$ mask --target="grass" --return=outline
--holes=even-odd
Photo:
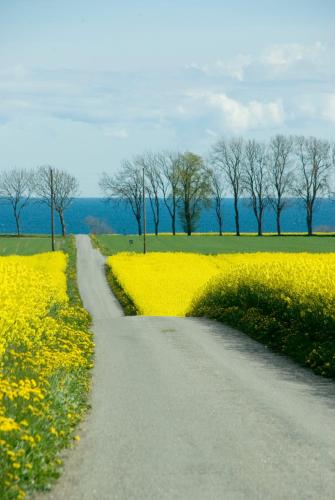
[[[110,287],[113,293],[119,302],[122,308],[125,315],[128,316],[133,316],[138,314],[137,308],[133,301],[120,284],[115,275],[110,267],[106,265],[105,268],[106,277]]]
[[[185,235],[176,235],[178,236],[165,235],[155,236],[151,235],[147,236],[147,252],[191,252],[207,254],[231,253],[277,252],[335,252],[335,236],[331,235],[320,235],[309,237],[302,235],[284,235],[279,237],[275,235],[267,235],[262,237],[258,237],[254,235],[243,235],[239,237],[232,235],[219,236],[210,234],[206,235],[195,235],[190,237]],[[93,244],[100,249],[104,255],[112,255],[123,251],[127,251],[139,253],[143,252],[143,237],[136,236],[110,235],[97,235],[92,237]]]
[[[32,255],[38,253],[48,252],[51,251],[51,242],[50,237],[46,236],[23,236],[19,237],[15,236],[0,236],[0,255],[4,256],[9,255]],[[55,250],[63,250],[66,245],[66,241],[69,241],[69,238],[65,239],[59,236],[55,237]]]
[[[59,238],[62,248],[61,248],[64,252],[68,254],[68,264],[66,272],[67,280],[67,291],[70,301],[71,306],[75,307],[79,307],[83,308],[83,304],[80,296],[77,284],[77,269],[76,262],[77,256],[76,245],[75,240],[73,236],[69,236],[65,238]]]

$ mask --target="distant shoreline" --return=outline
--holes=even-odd
[[[65,213],[65,220],[68,233],[77,234],[87,234],[92,231],[128,235],[137,234],[137,224],[129,206],[119,200],[113,200],[108,202],[103,198],[88,198],[81,197],[75,198]],[[21,233],[26,234],[48,234],[50,230],[50,209],[37,198],[34,198],[22,212],[21,225]],[[306,221],[305,212],[301,202],[295,199],[289,199],[289,206],[282,212],[282,233],[297,234],[306,232]],[[332,200],[323,198],[318,200],[313,226],[315,232],[330,233],[335,232],[335,204]],[[245,199],[240,199],[240,228],[242,233],[251,234],[257,231],[256,220],[252,211]],[[203,210],[195,233],[214,234],[218,232],[218,227],[214,208]],[[14,218],[10,206],[2,201],[0,205],[0,234],[15,234],[16,230]],[[227,234],[234,233],[235,228],[233,200],[227,197],[223,201],[222,209],[223,217],[223,232]],[[163,201],[160,202],[160,215],[159,234],[171,234],[171,220]],[[276,233],[275,215],[273,211],[269,208],[265,211],[263,233]],[[154,228],[150,206],[147,202],[147,233],[154,233]],[[90,218],[99,222],[99,230],[87,224]],[[61,228],[56,214],[55,220],[56,226],[56,234],[60,234]],[[177,217],[177,233],[183,233],[183,228]]]

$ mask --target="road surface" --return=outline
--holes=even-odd
[[[50,494],[46,495],[48,499],[87,500],[156,500],[173,499],[190,500],[335,499],[335,383],[317,377],[280,356],[271,353],[265,348],[237,331],[212,321],[192,318],[142,317],[124,317],[120,308],[110,292],[104,277],[104,259],[98,251],[93,249],[87,236],[78,236],[78,281],[81,295],[94,320],[93,329],[96,345],[96,359],[91,400],[92,409],[81,428],[81,441],[67,456],[64,473]]]

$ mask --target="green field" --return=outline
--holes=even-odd
[[[231,235],[225,235],[221,237],[217,235],[199,235],[195,234],[190,237],[185,235],[170,236],[172,235],[147,236],[147,251],[173,251],[192,252],[208,254],[244,252],[257,252],[261,251],[276,252],[335,252],[335,235],[321,235],[310,237],[299,235],[292,236],[288,235],[282,236],[268,235],[261,237],[250,235],[243,235],[239,237]],[[0,255],[30,255],[38,253],[51,251],[51,245],[50,238],[45,236],[26,236],[22,237],[6,236],[0,236]],[[135,235],[130,236],[116,235],[98,235],[93,237],[93,241],[100,249],[104,255],[111,255],[123,251],[143,252],[143,238]],[[55,250],[67,250],[65,240],[60,237],[55,237]]]
[[[288,235],[282,236],[269,235],[261,237],[250,235],[243,235],[239,237],[231,235],[217,236],[219,235],[191,235],[193,236],[179,235],[175,236],[167,235],[155,236],[151,235],[147,237],[147,251],[165,252],[170,251],[193,252],[206,254],[229,253],[246,252],[250,253],[255,252],[335,252],[335,236],[321,235],[310,237],[299,235],[292,236]],[[143,252],[143,237],[135,236],[111,235],[98,235],[92,237],[94,244],[99,247],[104,255],[111,255],[122,251]]]
[[[4,256],[7,255],[31,255],[33,254],[51,251],[51,242],[50,237],[42,236],[24,236],[20,237],[12,236],[0,236],[0,255]],[[65,240],[61,237],[55,237],[55,250],[63,250],[65,245]]]

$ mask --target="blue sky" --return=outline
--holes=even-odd
[[[149,150],[169,149],[190,150],[206,155],[212,143],[221,136],[241,135],[265,140],[277,133],[314,135],[335,139],[335,2],[328,0],[255,1],[181,0],[157,1],[70,0],[0,0],[0,170],[14,166],[31,167],[48,163],[79,176],[82,196],[99,196],[98,181],[102,171],[115,172],[122,159]]]

